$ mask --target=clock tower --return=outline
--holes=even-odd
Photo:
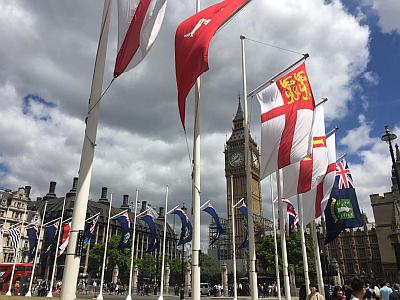
[[[238,108],[235,116],[233,120],[233,126],[232,133],[225,146],[225,173],[227,188],[227,205],[228,219],[231,220],[231,178],[233,181],[233,195],[234,203],[236,203],[243,197],[247,206],[249,200],[246,194],[246,175],[244,153],[244,125],[243,127],[244,118],[240,100],[239,98]],[[251,166],[251,190],[252,194],[250,199],[253,203],[253,212],[256,217],[262,217],[261,191],[260,178],[259,157],[260,155],[256,144],[249,133],[249,145],[250,151],[249,155]],[[244,224],[244,219],[236,208],[235,214],[236,224],[236,232],[239,239],[244,238],[247,231],[247,224]],[[240,239],[238,243],[243,242]]]

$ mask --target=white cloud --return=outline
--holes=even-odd
[[[372,124],[367,122],[365,115],[359,115],[358,120],[360,126],[354,129],[347,131],[345,136],[340,140],[340,144],[345,147],[347,153],[352,154],[357,154],[359,151],[361,149],[372,146],[377,140],[371,137],[370,138],[370,134],[372,129]]]
[[[379,26],[383,33],[400,33],[400,17],[399,19],[400,11],[400,2],[397,0],[372,0],[372,8],[377,12],[379,19]]]

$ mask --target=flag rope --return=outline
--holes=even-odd
[[[284,51],[290,52],[295,54],[304,55],[303,53],[293,50],[285,48],[271,44],[254,39],[248,38],[246,35],[246,39],[253,42],[257,43],[274,48]]]

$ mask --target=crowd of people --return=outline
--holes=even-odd
[[[325,298],[329,298],[331,300],[400,300],[400,293],[399,289],[400,285],[399,283],[395,283],[377,284],[375,285],[367,283],[358,278],[354,278],[344,286],[329,286],[329,288],[325,296],[319,293],[318,288],[316,284],[310,284],[310,294],[305,297],[300,295],[300,300],[325,300]]]

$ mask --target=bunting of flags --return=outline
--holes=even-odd
[[[151,239],[146,250],[146,252],[151,252],[155,251],[158,247],[159,243],[159,241],[157,237],[157,228],[155,222],[155,220],[158,216],[157,212],[154,209],[150,208],[149,209],[146,214],[142,217],[143,221],[149,226]]]
[[[123,214],[119,215],[116,219],[120,224],[121,228],[121,238],[119,246],[121,248],[126,248],[130,246],[129,240],[130,242],[131,234],[130,230],[131,228],[131,224],[128,213],[126,210]]]
[[[238,207],[239,212],[243,215],[246,221],[246,226],[247,228],[248,213],[248,209],[245,203],[243,201],[241,205],[241,206]],[[247,230],[244,239],[240,245],[238,249],[247,249],[249,245],[248,234]]]
[[[173,212],[170,213],[176,215],[180,218],[182,226],[181,227],[181,233],[180,238],[177,245],[183,245],[191,241],[192,239],[192,225],[185,211],[180,208],[176,208]]]
[[[215,209],[210,202],[209,202],[207,206],[204,209],[203,207],[203,211],[208,213],[213,219],[216,225],[216,234],[212,240],[209,245],[210,247],[219,239],[222,234],[224,234],[224,231],[221,224],[220,219]]]
[[[250,1],[248,0],[225,0],[208,7],[186,19],[177,28],[175,38],[175,65],[178,94],[178,104],[180,117],[182,125],[185,129],[185,108],[186,98],[198,77],[209,69],[208,64],[208,48],[212,38],[219,28],[231,18]]]
[[[39,226],[40,225],[36,224],[32,226],[27,228],[27,232],[29,244],[29,255],[28,262],[33,262],[33,261],[35,257],[35,252],[38,244],[39,236]]]
[[[13,227],[8,230],[10,239],[11,241],[12,248],[14,252],[14,256],[15,255],[17,254],[19,242],[21,234],[21,225],[18,225]]]

